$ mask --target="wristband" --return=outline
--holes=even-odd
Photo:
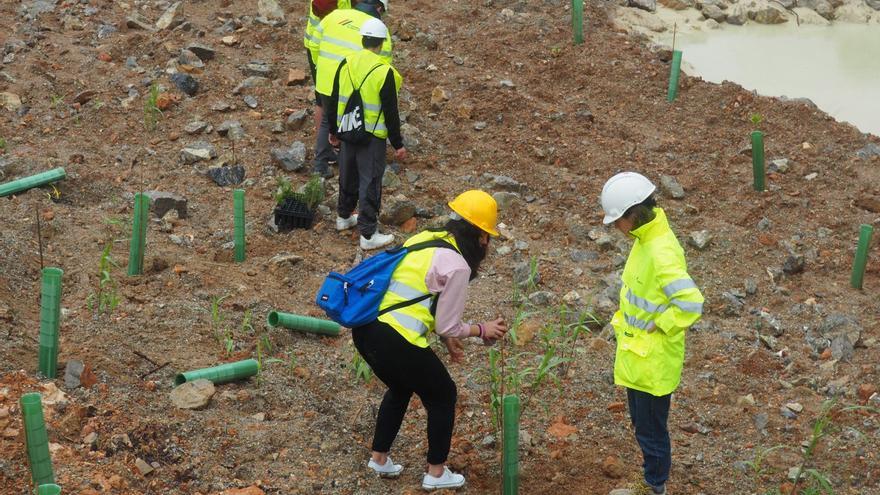
[[[482,324],[481,323],[477,323],[477,324],[479,331],[479,336],[481,339],[485,338],[484,335],[484,328]]]

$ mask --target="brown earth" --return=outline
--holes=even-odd
[[[425,445],[425,414],[415,399],[395,446],[394,459],[407,465],[402,480],[383,482],[364,468],[382,384],[363,385],[351,374],[352,348],[349,337],[321,338],[264,326],[270,309],[320,316],[312,298],[327,270],[346,268],[358,253],[356,238],[335,232],[330,214],[311,229],[276,235],[265,228],[279,169],[270,163],[269,148],[314,140],[311,128],[274,134],[269,129],[292,111],[310,108],[310,87],[285,85],[288,69],[305,70],[300,2],[285,5],[290,23],[276,28],[253,22],[257,1],[185,1],[188,28],[154,33],[124,27],[129,6],[153,22],[163,11],[153,2],[64,2],[30,22],[18,10],[35,2],[0,2],[0,42],[25,41],[1,68],[0,91],[20,95],[29,113],[0,110],[5,181],[64,165],[69,175],[53,202],[44,188],[0,200],[0,332],[0,381],[0,431],[0,493],[25,494],[31,488],[17,403],[22,392],[40,390],[37,374],[40,260],[34,229],[35,214],[42,217],[44,263],[65,270],[58,388],[66,360],[81,359],[96,372],[96,386],[66,390],[69,402],[45,407],[56,478],[67,494],[212,493],[253,486],[243,493],[418,493]],[[402,105],[421,134],[397,186],[385,190],[386,199],[400,193],[430,212],[467,187],[501,191],[486,174],[507,175],[520,184],[501,217],[508,229],[471,288],[467,318],[515,317],[513,265],[536,258],[542,290],[553,292],[552,303],[528,310],[548,328],[556,328],[559,299],[574,289],[581,296],[576,308],[606,319],[613,308],[603,294],[627,248],[623,239],[603,250],[586,234],[601,223],[597,199],[603,181],[621,169],[675,176],[687,191],[683,201],[660,196],[683,245],[690,232],[707,229],[714,238],[705,251],[685,246],[691,270],[707,298],[705,318],[690,334],[684,375],[669,418],[675,452],[670,494],[762,493],[783,483],[825,400],[836,397],[838,412],[811,465],[829,476],[836,494],[880,494],[879,432],[877,411],[839,411],[844,405],[877,404],[880,261],[874,248],[861,292],[848,286],[858,224],[879,222],[869,207],[880,198],[880,160],[857,158],[855,152],[876,139],[803,104],[759,97],[733,84],[716,85],[685,77],[676,102],[665,102],[668,66],[631,36],[611,29],[602,3],[587,5],[587,43],[571,46],[566,1],[466,2],[396,1],[387,22],[402,39],[395,44],[396,64],[406,79]],[[521,493],[603,494],[639,476],[640,458],[626,416],[623,391],[612,384],[613,344],[600,328],[559,350],[574,360],[558,369],[559,383],[524,391],[522,427],[532,440],[521,448]],[[490,416],[487,348],[468,342],[466,363],[449,366],[461,393],[450,465],[469,477],[464,494],[500,491],[500,448],[482,441],[495,433]],[[240,120],[248,136],[234,150],[247,171],[248,259],[238,266],[223,245],[232,239],[231,189],[220,188],[177,156],[184,145],[200,139],[212,142],[221,155],[231,153],[230,141],[215,134],[191,137],[182,128],[198,115],[215,126],[228,119]],[[262,378],[219,386],[210,406],[200,411],[177,410],[168,399],[175,372],[253,356],[264,334],[271,348],[261,344]],[[176,192],[189,199],[190,217],[171,221],[150,220],[144,276],[125,276],[133,193],[147,189]],[[855,316],[863,329],[852,358],[835,362],[804,339],[832,312]],[[207,44],[218,52],[197,77],[202,87],[193,99],[176,91],[162,69],[191,40]],[[763,114],[768,158],[789,158],[789,171],[769,175],[769,192],[754,193],[747,147],[753,112]],[[99,286],[98,261],[107,242],[119,267],[111,269],[122,302],[110,313],[98,313],[86,302]],[[272,63],[277,74],[270,86],[244,90],[260,103],[253,112],[231,90],[245,77],[239,67],[255,58]],[[145,78],[165,86],[169,95],[156,132],[144,131]],[[757,281],[757,294],[744,296],[744,310],[731,309],[722,292],[742,292],[745,279]],[[538,335],[523,347],[505,346],[508,357],[520,351],[522,368],[544,348]],[[229,18],[241,21],[238,46],[225,46],[217,29]],[[787,445],[771,454],[757,477],[746,465],[763,447]],[[806,257],[803,273],[778,276],[790,251]],[[760,309],[782,322],[782,334],[769,340]],[[279,252],[297,253],[303,261],[279,266],[268,261]],[[100,41],[95,33],[100,23],[116,25],[119,31]],[[222,296],[220,323],[211,323],[211,301]],[[439,85],[451,98],[432,108],[431,95]],[[134,466],[137,458],[159,466],[143,477]],[[792,401],[804,406],[791,420],[779,409]],[[234,345],[228,354],[214,332],[228,332]],[[213,112],[211,105],[224,101],[237,106],[229,113]],[[122,105],[130,86],[139,92],[126,109]],[[86,89],[96,93],[84,104],[73,100]],[[134,56],[143,74],[126,67],[126,58]],[[99,434],[93,448],[82,442],[91,431]],[[156,366],[134,352],[167,366],[141,379]],[[756,229],[761,218],[770,219],[769,230]],[[438,222],[417,218],[418,229]],[[333,209],[331,180],[326,204]]]

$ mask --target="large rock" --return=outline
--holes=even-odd
[[[880,11],[880,0],[865,0],[865,3],[870,7],[875,10],[876,10]]]
[[[205,61],[212,60],[215,56],[215,50],[212,48],[206,45],[194,42],[187,44],[186,49],[194,53],[200,60]]]
[[[834,8],[828,0],[797,0],[797,6],[807,8],[813,10],[821,16],[829,20],[834,19]]]
[[[719,23],[721,23],[725,21],[727,17],[727,13],[715,5],[705,5],[702,10],[703,16],[708,19],[712,19]]]
[[[188,66],[194,68],[203,68],[205,64],[195,53],[187,49],[181,49],[180,53],[178,56],[178,63],[182,65]]]
[[[627,6],[636,8],[647,11],[652,12],[656,11],[656,6],[657,0],[627,0]]]
[[[748,15],[746,9],[741,5],[737,4],[731,8],[726,18],[726,22],[733,25],[744,25],[748,19]]]
[[[301,170],[305,167],[306,151],[304,143],[297,141],[287,148],[273,148],[270,152],[273,161],[287,171],[297,172]]]
[[[195,96],[199,89],[199,82],[192,76],[185,73],[174,73],[169,77],[176,88],[190,97]]]
[[[420,143],[420,137],[421,133],[419,129],[411,124],[406,123],[401,125],[400,131],[405,148],[412,152],[416,151],[419,147]]]
[[[126,26],[130,29],[141,29],[149,31],[155,31],[154,27],[143,15],[138,12],[134,12],[126,18]]]
[[[70,390],[80,386],[81,383],[80,379],[85,367],[83,362],[78,360],[68,360],[66,364],[64,378],[65,387]]]
[[[218,157],[215,148],[210,143],[199,141],[186,146],[181,151],[180,155],[181,161],[186,164],[191,164],[212,159]]]
[[[16,94],[9,92],[0,92],[0,107],[2,107],[9,111],[16,112],[22,105],[20,97]]]
[[[382,205],[380,217],[381,222],[388,225],[400,225],[415,215],[415,205],[403,196],[396,196]]]
[[[661,175],[660,180],[662,189],[665,194],[674,199],[682,199],[686,196],[684,190],[680,183],[673,177],[668,175]]]
[[[269,78],[274,77],[274,67],[270,64],[264,61],[254,60],[242,66],[242,70],[247,76]]]
[[[768,24],[780,24],[788,21],[785,11],[784,11],[777,7],[773,6],[767,6],[755,11],[749,12],[749,17],[757,23]]]
[[[185,19],[181,2],[179,0],[168,7],[156,22],[156,28],[160,30],[168,29],[172,29],[183,23]]]
[[[216,130],[218,134],[233,140],[239,140],[245,137],[245,132],[238,120],[227,120],[217,126]]]
[[[880,145],[873,143],[868,143],[867,145],[860,149],[856,152],[856,156],[862,160],[866,160],[875,156],[880,156]],[[2,94],[0,94],[0,101],[2,101]]]
[[[258,0],[257,7],[259,16],[263,17],[270,20],[278,19],[279,20],[283,20],[285,15],[283,10],[277,0]]]
[[[293,112],[289,115],[286,121],[285,126],[288,130],[293,131],[297,131],[303,128],[306,121],[308,115],[308,111],[304,109]]]
[[[819,326],[818,331],[822,338],[827,340],[825,347],[830,347],[832,351],[832,358],[837,360],[844,359],[850,359],[853,354],[855,346],[861,338],[862,328],[856,319],[850,316],[841,314],[830,314]]]
[[[675,10],[683,10],[695,7],[695,3],[694,0],[659,0],[660,4],[668,8]]]
[[[210,381],[205,379],[200,379],[183,383],[172,390],[170,397],[173,404],[180,409],[200,409],[207,406],[215,392],[214,384]]]
[[[179,218],[188,218],[187,207],[188,202],[186,198],[170,192],[160,191],[145,191],[144,194],[150,199],[150,212],[158,218],[164,217],[167,212],[171,210],[175,210]]]
[[[206,173],[217,185],[224,187],[241,184],[243,182],[245,175],[245,170],[243,166],[239,165],[234,165],[232,166],[228,166],[216,167],[208,169]]]

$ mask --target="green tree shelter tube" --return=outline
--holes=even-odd
[[[5,183],[0,185],[0,197],[4,197],[67,178],[65,168],[57,168],[51,170],[27,177]]]
[[[753,187],[757,191],[762,193],[765,189],[765,169],[763,132],[756,130],[751,133],[752,157],[754,181]]]
[[[60,313],[63,269],[51,267],[45,267],[42,272],[40,323],[39,354],[39,371],[48,378],[55,378],[57,374],[57,360],[59,341]]]
[[[216,384],[226,383],[250,377],[256,375],[259,370],[259,363],[254,358],[207,368],[180,373],[175,376],[174,385],[177,386],[189,381],[193,381],[199,379],[206,379]]]
[[[134,198],[134,209],[133,226],[130,247],[130,252],[127,275],[129,276],[140,275],[143,273],[143,263],[148,219],[149,201],[149,197],[142,193],[137,193]]]
[[[28,461],[30,466],[33,483],[35,487],[42,485],[54,483],[54,476],[48,444],[48,438],[45,426],[40,393],[28,393],[21,396],[20,402],[25,431],[25,439]]]
[[[280,326],[288,329],[331,336],[338,336],[340,332],[340,327],[336,322],[276,311],[273,311],[268,314],[267,321],[268,325],[272,327]]]
[[[56,484],[45,484],[39,486],[37,491],[37,495],[61,495],[61,487]]]
[[[873,226],[866,224],[861,224],[860,233],[856,255],[854,261],[851,279],[851,286],[860,290],[863,286],[863,280],[868,254],[868,250],[873,232]]]
[[[503,495],[518,495],[519,477],[518,455],[519,441],[519,429],[520,401],[518,395],[506,395],[503,399],[502,403],[503,413],[503,456],[502,460],[503,472]]]
[[[235,262],[244,262],[246,257],[245,219],[245,191],[241,189],[236,189],[233,194],[234,212],[234,258]]]
[[[583,4],[584,0],[572,0],[572,27],[574,42],[577,45],[584,43],[583,32]]]
[[[672,59],[667,96],[667,101],[671,102],[675,100],[677,96],[680,74],[680,69],[682,56],[682,52],[679,50],[673,50]]]

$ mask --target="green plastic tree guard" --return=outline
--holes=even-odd
[[[40,393],[28,393],[21,396],[20,403],[25,431],[25,439],[28,461],[30,466],[33,483],[35,487],[42,485],[54,483],[54,476],[48,444],[48,438],[45,426]]]
[[[65,168],[57,168],[45,172],[13,181],[8,182],[0,185],[0,197],[4,197],[67,178]]]
[[[207,368],[180,373],[175,376],[174,385],[177,386],[189,381],[193,381],[199,379],[206,379],[216,384],[220,384],[247,378],[256,375],[259,370],[259,363],[254,358]]]
[[[583,0],[572,0],[572,27],[574,43],[576,45],[582,44],[584,40],[583,35]]]
[[[763,132],[756,130],[751,133],[752,157],[754,181],[753,187],[757,191],[762,193],[765,189],[765,169]]]
[[[44,484],[39,486],[37,491],[37,495],[61,495],[61,487],[56,484]]]
[[[675,100],[677,96],[680,74],[680,69],[682,56],[682,52],[678,50],[673,51],[667,95],[667,101],[671,102]]]
[[[130,276],[141,275],[143,272],[143,266],[145,245],[148,219],[149,201],[149,197],[142,193],[137,193],[134,198],[134,208],[133,227],[130,248],[130,252],[127,275]]]
[[[280,326],[288,329],[331,336],[338,336],[340,332],[340,327],[336,322],[276,311],[273,311],[268,314],[267,323],[272,327]]]
[[[233,194],[234,200],[234,258],[235,262],[244,262],[246,257],[245,217],[245,191],[241,189],[236,189]]]
[[[502,402],[503,412],[503,457],[502,461],[503,469],[503,495],[514,495],[518,494],[519,476],[518,455],[519,441],[519,429],[520,401],[518,395],[505,395]]]
[[[57,361],[59,338],[60,315],[63,269],[51,267],[45,267],[42,272],[41,299],[40,324],[39,353],[39,371],[48,378],[55,378],[57,374]]]
[[[860,233],[856,255],[854,261],[851,279],[851,285],[853,288],[862,289],[864,273],[867,264],[868,250],[873,232],[873,226],[866,224],[862,224],[860,228]]]

